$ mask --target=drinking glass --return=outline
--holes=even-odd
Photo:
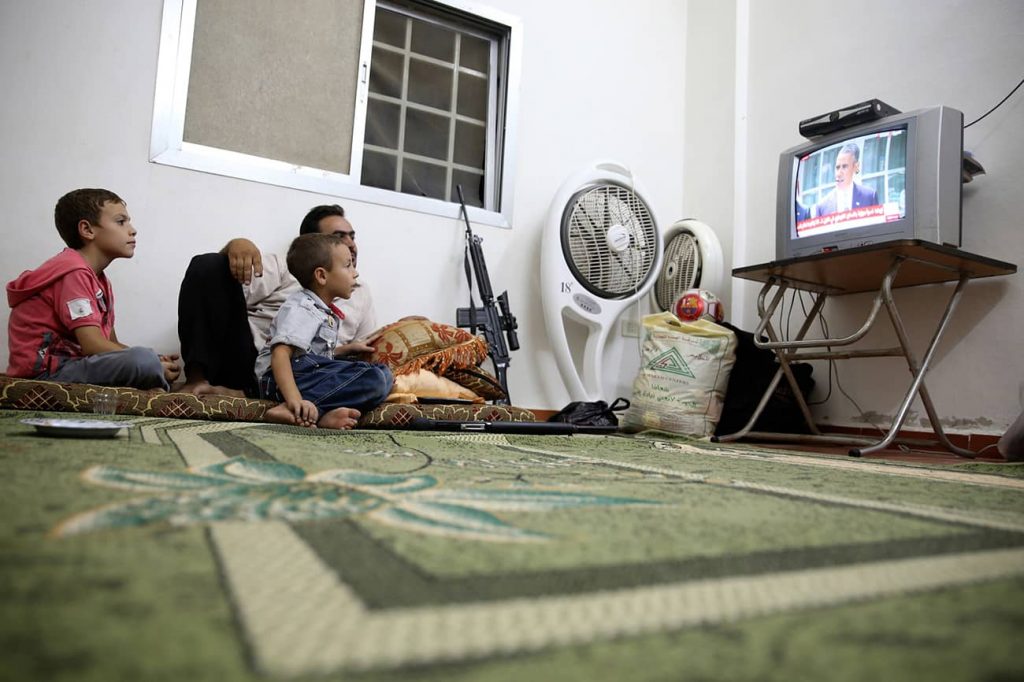
[[[94,394],[92,400],[92,409],[94,413],[104,415],[116,415],[118,399],[117,392],[112,389],[99,389]]]

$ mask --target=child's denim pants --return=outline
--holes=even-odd
[[[322,414],[339,407],[353,408],[365,413],[384,401],[390,392],[394,381],[392,373],[387,366],[360,361],[328,358],[308,353],[292,358],[291,362],[294,379],[303,399],[312,402]],[[259,381],[260,397],[283,402],[283,398],[274,380],[272,370],[268,370]]]

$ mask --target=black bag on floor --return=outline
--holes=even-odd
[[[755,347],[754,335],[727,323],[720,323],[735,333],[737,337],[736,359],[728,383],[721,417],[715,431],[715,435],[727,435],[738,431],[746,425],[779,367],[774,351]],[[783,377],[754,426],[755,431],[787,433],[810,433],[788,381]],[[805,401],[816,383],[811,376],[813,368],[809,363],[789,363]]]
[[[630,405],[629,401],[623,398],[617,398],[610,406],[603,401],[589,402],[576,401],[570,403],[560,411],[550,417],[547,421],[590,426],[618,426],[618,418],[615,412],[627,409]]]

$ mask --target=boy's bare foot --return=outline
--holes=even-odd
[[[299,421],[285,403],[281,403],[263,413],[266,422],[300,426],[311,428],[315,428],[317,424],[311,421]]]
[[[354,428],[360,415],[359,411],[352,408],[340,407],[326,413],[319,419],[318,426],[323,428],[342,429],[350,429]]]
[[[212,385],[204,379],[186,383],[177,389],[178,392],[186,393],[190,393],[197,396],[208,395],[222,395],[232,397],[244,397],[244,392],[237,389],[232,389],[222,386]]]

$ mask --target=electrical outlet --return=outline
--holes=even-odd
[[[640,325],[636,320],[628,319],[623,319],[621,322],[621,333],[623,337],[627,337],[638,338],[640,334]]]

